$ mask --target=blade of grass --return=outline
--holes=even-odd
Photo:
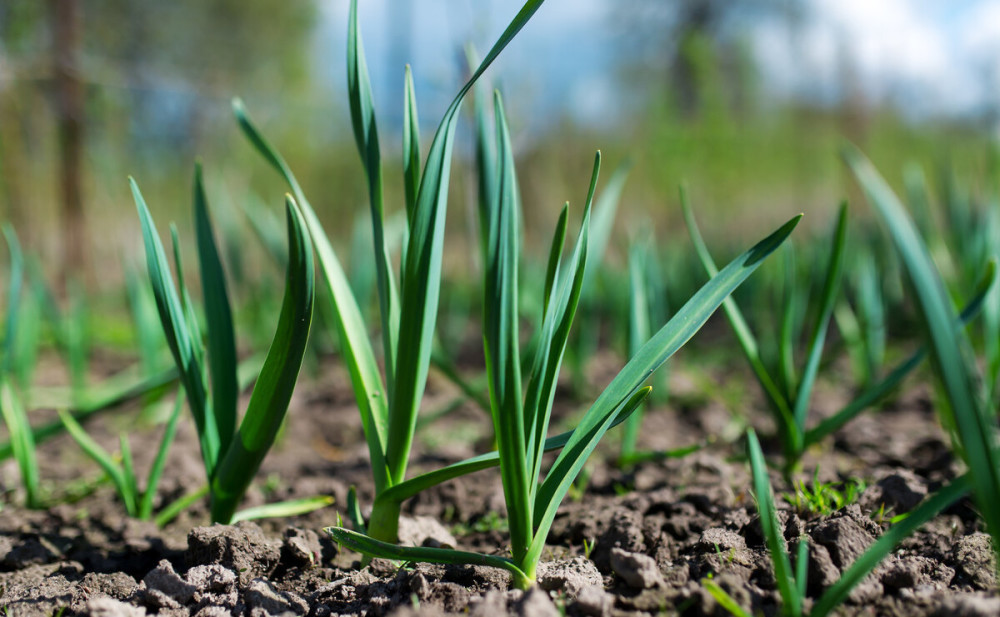
[[[799,593],[788,553],[785,547],[783,533],[778,518],[765,460],[755,433],[751,428],[747,433],[748,443],[748,453],[752,472],[754,489],[759,513],[759,518],[765,540],[770,553],[777,585],[784,604],[784,615],[798,616],[802,614],[802,597]]]
[[[824,285],[821,295],[820,310],[811,339],[807,360],[798,384],[793,413],[799,433],[804,433],[808,408],[821,359],[827,333],[837,296],[840,290],[847,230],[847,205],[846,201],[841,204],[833,240],[833,246],[826,273]]]
[[[242,521],[257,520],[268,518],[288,518],[305,514],[324,508],[334,503],[334,498],[330,496],[316,496],[301,499],[265,504],[244,509],[236,512],[232,518],[232,524]]]
[[[138,506],[138,517],[142,520],[149,520],[152,516],[153,504],[170,447],[174,440],[184,400],[183,391],[178,391],[172,412],[164,429],[156,455],[148,473],[146,487]]]
[[[406,201],[407,220],[412,220],[419,188],[421,167],[420,134],[419,124],[412,72],[410,65],[406,65],[405,73],[404,102],[403,150],[404,156],[404,189]]]
[[[246,413],[240,425],[237,437],[224,455],[211,484],[212,516],[214,521],[228,522],[271,445],[285,416],[302,360],[311,324],[314,295],[314,275],[312,247],[305,224],[291,195],[286,197],[289,263],[286,279],[285,295],[274,338],[252,393]]]
[[[500,568],[510,572],[515,579],[526,579],[525,574],[509,559],[497,556],[440,548],[418,547],[404,547],[375,540],[365,535],[339,527],[329,527],[324,529],[338,543],[352,550],[376,557],[400,561],[464,565],[471,564]]]
[[[73,419],[70,415],[63,411],[59,411],[59,417],[66,427],[67,431],[85,453],[101,467],[112,481],[130,516],[136,516],[134,486],[130,484],[126,473],[122,466],[115,462],[111,455],[86,433],[82,426]]]
[[[41,506],[39,486],[39,475],[35,445],[27,416],[13,385],[5,373],[0,372],[0,411],[9,433],[12,453],[18,465],[26,495],[26,504],[28,508],[36,508]]]
[[[204,465],[208,478],[212,477],[219,458],[220,439],[214,416],[206,403],[206,391],[204,383],[202,366],[198,363],[196,350],[200,345],[200,341],[195,341],[188,327],[184,310],[173,283],[164,250],[151,215],[135,180],[129,178],[142,229],[148,270],[161,323],[180,375],[196,425]]]
[[[202,290],[208,331],[207,343],[208,365],[211,382],[212,410],[218,428],[220,453],[227,450],[235,432],[237,416],[237,402],[239,390],[236,371],[237,363],[236,346],[231,307],[222,263],[215,240],[202,178],[202,169],[199,163],[195,167],[193,204]]]

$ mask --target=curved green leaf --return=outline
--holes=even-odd
[[[289,261],[284,299],[275,335],[251,396],[247,411],[240,425],[238,435],[224,455],[211,484],[212,515],[213,521],[228,522],[232,517],[238,503],[274,440],[285,416],[300,367],[311,325],[314,295],[314,275],[312,247],[304,222],[291,196],[286,196],[286,205],[288,231]]]

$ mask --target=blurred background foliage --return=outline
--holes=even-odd
[[[350,243],[356,217],[367,215],[362,170],[351,141],[344,91],[346,2],[253,0],[3,0],[0,4],[0,216],[14,223],[27,248],[66,279],[82,278],[90,288],[121,286],[122,264],[140,256],[138,225],[127,191],[126,175],[138,178],[158,219],[175,218],[188,239],[191,170],[196,157],[204,160],[210,198],[223,228],[246,229],[242,205],[280,206],[281,188],[240,138],[228,102],[239,94],[288,158],[336,240]],[[633,161],[608,262],[624,264],[627,232],[648,226],[659,244],[684,242],[676,186],[686,181],[710,241],[753,237],[796,211],[807,212],[806,226],[828,225],[840,197],[857,197],[836,154],[845,139],[855,142],[899,187],[906,162],[921,163],[935,187],[955,169],[968,182],[982,182],[995,164],[996,104],[988,101],[972,111],[911,113],[906,100],[923,94],[905,89],[900,96],[873,98],[863,89],[849,34],[837,44],[833,94],[807,82],[792,94],[773,90],[773,68],[760,60],[759,23],[768,23],[793,51],[807,37],[819,0],[589,0],[581,4],[550,0],[490,75],[509,99],[526,212],[526,241],[546,240],[562,201],[582,202],[593,150],[600,147],[611,165]],[[402,204],[399,162],[403,62],[413,60],[426,148],[445,103],[463,78],[462,44],[489,40],[520,3],[505,1],[387,0],[363,5],[362,18],[379,109],[390,206]],[[475,194],[470,126],[461,129],[450,213],[454,238],[472,237]],[[244,268],[268,268],[262,256],[241,258]],[[475,247],[457,240],[449,248],[461,256]],[[455,259],[446,267],[461,273],[472,260]],[[592,15],[583,27],[575,13]],[[573,48],[559,48],[571,36]]]

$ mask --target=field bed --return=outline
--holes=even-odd
[[[343,368],[332,364],[297,389],[286,430],[248,495],[248,503],[330,494],[336,505],[296,519],[207,527],[208,511],[199,504],[163,529],[127,518],[107,482],[75,503],[32,512],[8,503],[0,514],[0,603],[9,615],[282,615],[470,614],[475,615],[725,615],[702,583],[709,576],[755,614],[776,615],[779,597],[751,495],[749,465],[732,457],[743,448],[723,441],[683,458],[642,464],[627,472],[607,463],[614,455],[611,439],[591,462],[586,498],[564,502],[549,537],[537,588],[527,593],[508,589],[508,573],[482,566],[405,566],[379,560],[358,571],[359,554],[340,550],[321,529],[337,522],[350,485],[357,485],[364,504],[373,491],[357,413]],[[792,490],[777,474],[772,476],[787,540],[809,535],[808,595],[815,599],[890,523],[959,472],[933,413],[929,390],[916,378],[897,401],[854,422],[807,456],[802,476],[807,482],[818,465],[820,481],[860,479],[867,485],[857,502],[824,517],[795,510],[780,497]],[[990,541],[968,500],[962,500],[910,538],[852,593],[841,613],[852,615],[994,615],[1000,613]],[[504,494],[494,469],[458,479],[405,503],[401,539],[432,546],[442,543],[490,554],[505,554]],[[734,433],[731,412],[691,384],[750,383],[748,374],[722,367],[713,376],[694,379],[680,367],[672,373],[673,401],[648,413],[640,444],[646,448],[674,448]],[[432,468],[485,450],[489,431],[485,413],[468,403],[426,429],[414,459],[415,469]],[[192,426],[183,422],[161,486],[161,500],[174,499],[203,481]],[[40,446],[43,478],[60,485],[99,474],[66,435]],[[111,448],[118,429],[134,421],[136,409],[96,419],[87,430]],[[823,382],[813,404],[817,417],[838,407],[850,394]],[[149,464],[159,431],[132,431],[138,469]],[[742,413],[765,435],[767,423],[760,398],[747,386]],[[426,407],[446,403],[454,394],[446,382],[431,379]],[[556,417],[568,417],[580,405],[563,393],[556,402]],[[604,353],[596,364],[611,367],[618,361]],[[611,378],[595,365],[594,383]],[[17,476],[11,462],[4,475]]]

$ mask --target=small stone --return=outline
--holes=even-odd
[[[515,614],[521,617],[561,617],[560,612],[552,601],[547,592],[536,586],[529,589],[515,605]]]
[[[398,539],[400,545],[407,546],[442,548],[454,548],[458,543],[450,532],[434,518],[429,516],[404,517],[404,516],[399,519]]]
[[[246,591],[245,598],[251,617],[271,615],[305,615],[309,609],[308,603],[301,597],[291,592],[283,592],[276,589],[266,580],[258,578],[251,581]]]
[[[577,556],[570,559],[551,562],[544,562],[539,564],[537,570],[537,578],[540,587],[547,591],[561,591],[571,599],[575,597],[582,588],[595,586],[599,587],[603,584],[603,579],[596,566],[590,561],[582,557]]]
[[[87,602],[86,611],[91,617],[145,617],[146,613],[145,608],[134,606],[107,596],[102,596],[93,598]]]
[[[663,583],[662,578],[654,559],[641,553],[628,552],[615,547],[611,552],[611,566],[616,574],[631,587],[643,589],[653,587]]]
[[[993,617],[1000,614],[1000,598],[968,593],[959,593],[945,596],[936,610],[931,614],[935,617]]]
[[[953,546],[950,554],[951,560],[959,575],[971,582],[976,588],[984,590],[992,590],[996,585],[995,558],[991,540],[989,535],[981,532],[977,532],[958,539]]]
[[[320,563],[322,551],[319,535],[314,530],[301,529],[289,526],[284,533],[284,539],[281,552],[283,561],[291,566],[310,567]]]
[[[142,584],[145,588],[141,594],[148,605],[160,608],[180,608],[192,600],[196,588],[188,583],[175,572],[169,561],[161,560],[157,567],[152,570],[144,577]]]
[[[593,617],[605,617],[611,614],[614,604],[614,597],[600,586],[593,585],[582,588],[576,596],[575,606],[577,610],[586,615]]]
[[[498,615],[503,615],[507,613],[507,605],[505,595],[502,591],[491,590],[474,603],[470,605],[470,617],[494,617]]]
[[[721,528],[714,528],[703,531],[695,546],[695,549],[703,552],[726,551],[744,549],[746,548],[746,542],[744,538],[736,532]]]

